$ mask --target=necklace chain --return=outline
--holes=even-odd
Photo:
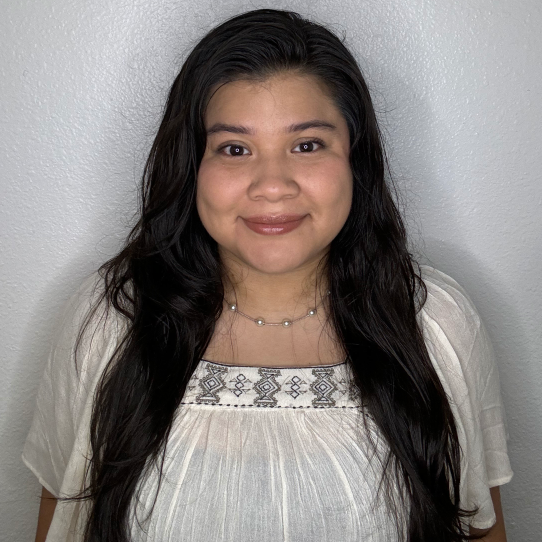
[[[315,316],[317,314],[317,310],[323,302],[323,299],[316,307],[308,309],[307,314],[303,316],[293,319],[283,319],[282,322],[277,323],[275,322],[266,322],[264,318],[260,317],[254,318],[240,311],[235,303],[230,303],[224,299],[226,302],[230,311],[235,312],[244,317],[256,323],[259,327],[268,326],[281,326],[286,328],[291,327],[294,323],[309,317]],[[329,296],[331,292],[328,290],[325,296]]]

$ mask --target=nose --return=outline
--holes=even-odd
[[[248,194],[249,198],[255,200],[264,199],[272,202],[276,202],[284,199],[295,198],[298,194],[300,189],[299,185],[295,179],[293,168],[288,165],[287,160],[274,155],[265,159],[261,158],[252,173],[252,179],[248,189]]]

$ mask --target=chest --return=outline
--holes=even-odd
[[[280,326],[257,326],[254,322],[237,316],[233,321],[219,321],[209,345],[203,357],[205,359],[231,364],[269,366],[308,366],[337,363],[345,359],[345,353],[343,349],[329,325],[316,319],[308,319],[294,323],[291,328],[284,328]]]
[[[134,525],[134,540],[158,541],[189,540],[196,542],[212,540],[257,540],[265,542],[290,541],[322,542],[332,540],[350,541],[391,542],[395,540],[394,526],[383,500],[376,495],[382,467],[368,446],[356,441],[355,413],[337,409],[304,411],[289,409],[242,409],[217,406],[198,405],[187,409],[179,419],[170,438],[163,476],[155,507],[143,530]],[[142,486],[139,515],[142,519],[148,513],[158,486],[157,473],[151,473]]]

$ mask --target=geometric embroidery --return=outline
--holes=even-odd
[[[345,387],[345,392],[347,396],[346,400],[350,402],[356,403],[358,402],[360,393],[357,387],[353,381],[349,382],[344,381],[344,379],[340,381],[343,383]]]
[[[313,408],[359,408],[359,392],[349,376],[346,362],[330,366],[312,367],[279,367],[232,366],[202,359],[189,381],[181,404],[201,404],[237,407]]]
[[[360,393],[360,392],[357,386],[356,386],[353,382],[349,384],[348,389],[348,395],[347,400],[354,403],[357,403],[359,399]]]
[[[248,392],[251,388],[245,387],[245,384],[249,384],[252,382],[243,375],[244,374],[239,374],[236,378],[229,381],[229,382],[234,383],[234,388],[236,389],[229,388],[236,397],[238,397],[244,393]]]
[[[348,400],[355,400],[356,396],[353,393],[352,385],[346,380],[345,381],[344,377],[336,380],[339,386],[338,390],[338,397],[342,397],[346,395],[348,396]]]
[[[261,367],[258,371],[262,378],[254,385],[254,389],[259,395],[254,401],[254,405],[267,406],[275,406],[278,402],[273,396],[279,391],[280,387],[276,380],[275,376],[280,376],[281,372],[280,369],[277,369]]]
[[[289,380],[284,383],[290,386],[290,390],[285,390],[285,392],[295,399],[301,394],[306,392],[306,390],[301,390],[301,385],[307,383],[296,375]]]
[[[332,393],[337,390],[337,386],[330,380],[334,372],[333,368],[315,368],[312,372],[317,378],[317,380],[311,384],[311,390],[318,396],[311,401],[314,406],[333,406],[337,403],[331,396]]]
[[[199,385],[203,392],[195,398],[197,401],[202,403],[209,404],[217,403],[219,400],[218,391],[226,387],[221,375],[227,373],[227,368],[223,368],[219,366],[208,364],[206,364],[206,368],[209,373],[200,379]]]

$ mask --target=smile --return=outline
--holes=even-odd
[[[299,227],[307,215],[281,215],[279,216],[256,216],[247,218],[243,218],[243,221],[248,228],[257,233],[264,235],[278,235],[287,233],[292,231]]]

